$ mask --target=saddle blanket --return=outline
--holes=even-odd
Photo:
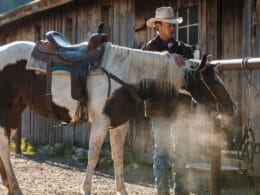
[[[27,70],[33,70],[39,73],[39,72],[42,73],[46,74],[46,72],[47,62],[46,62],[39,60],[38,60],[33,57],[31,55],[27,62],[26,67]],[[71,66],[69,65],[67,65],[53,64],[52,69],[53,74],[56,75],[62,74],[66,73],[71,72]]]

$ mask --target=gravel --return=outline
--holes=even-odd
[[[79,163],[71,158],[64,157],[54,158],[48,158],[37,155],[17,155],[11,154],[11,160],[21,189],[24,195],[37,195],[41,194],[48,195],[76,195],[80,194],[80,186],[84,178],[86,168],[86,164]],[[145,194],[149,195],[156,194],[155,186],[154,186],[151,166],[134,164],[131,164],[125,167],[125,178],[127,189],[129,194]],[[114,189],[115,188],[113,176],[113,167],[107,168],[97,168],[93,177],[93,181],[92,194],[97,195],[102,194],[106,195],[115,194]],[[7,191],[0,180],[0,195],[6,195]]]

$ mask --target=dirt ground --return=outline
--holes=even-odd
[[[80,186],[85,174],[86,164],[80,163],[68,157],[47,158],[40,155],[16,155],[12,154],[11,159],[20,187],[24,195],[40,195],[38,194],[47,195],[80,195]],[[129,195],[152,195],[156,194],[156,189],[153,181],[152,166],[136,164],[132,163],[124,168],[124,172],[127,189]],[[97,168],[93,177],[93,186],[92,195],[112,195],[116,194],[114,191],[113,168],[109,167],[110,168]],[[252,189],[244,188],[245,189],[240,188],[236,189],[228,189],[222,190],[221,195],[260,195],[259,190],[256,194]],[[0,181],[0,195],[6,195],[7,191]],[[190,194],[209,195],[209,190],[204,190],[197,193],[192,193]],[[172,191],[171,194],[175,194]]]
[[[85,174],[86,166],[87,165],[73,161],[73,159],[64,157],[45,159],[38,155],[23,155],[19,156],[12,154],[11,159],[20,187],[24,195],[37,195],[41,194],[48,195],[76,195],[80,194],[80,186]],[[126,184],[129,194],[145,194],[150,195],[155,194],[155,187],[153,183],[153,177],[151,167],[142,165],[131,164],[124,168],[125,174],[125,178]],[[114,191],[113,168],[97,168],[93,180],[93,189],[92,194],[97,195],[103,194],[105,195],[116,194]],[[7,191],[0,181],[0,195],[6,195]]]

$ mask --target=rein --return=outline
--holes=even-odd
[[[199,72],[200,78],[201,80],[210,93],[213,98],[217,103],[218,101],[218,100],[216,96],[207,83],[204,78],[204,76],[203,76],[201,71]]]
[[[112,79],[127,89],[130,93],[134,99],[138,104],[142,101],[144,100],[140,97],[135,88],[134,88],[121,79],[115,75],[109,72],[105,69],[102,67],[99,68],[107,75],[108,80],[108,84],[109,84],[108,88],[107,99],[110,95],[111,91],[111,79]]]
[[[128,84],[124,81],[115,75],[107,71],[105,68],[101,67],[99,68],[107,75],[108,81],[108,89],[107,98],[111,97],[110,96],[111,90],[111,79],[112,79],[121,85],[128,90],[131,95],[134,99],[136,101],[137,105],[135,109],[128,117],[128,119],[131,119],[137,111],[138,110],[138,106],[143,100],[139,95],[136,90],[135,88]],[[116,121],[116,123],[110,125],[109,129],[113,129],[125,123],[128,120],[118,120],[120,121]]]

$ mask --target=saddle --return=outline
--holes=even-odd
[[[79,118],[83,118],[83,111],[86,110],[87,95],[86,82],[88,72],[99,67],[104,49],[104,47],[102,43],[108,41],[107,35],[102,33],[96,33],[91,36],[89,42],[85,42],[78,44],[73,45],[64,35],[58,32],[54,31],[48,31],[46,35],[47,40],[37,42],[32,52],[31,56],[37,60],[42,61],[47,63],[47,94],[49,99],[48,104],[50,104],[48,107],[51,107],[51,98],[52,98],[50,88],[51,90],[51,75],[52,65],[71,65],[71,94],[72,98],[78,101],[81,108],[77,109],[80,114]],[[53,109],[49,108],[50,115],[53,115]],[[50,118],[55,118],[54,116]]]

